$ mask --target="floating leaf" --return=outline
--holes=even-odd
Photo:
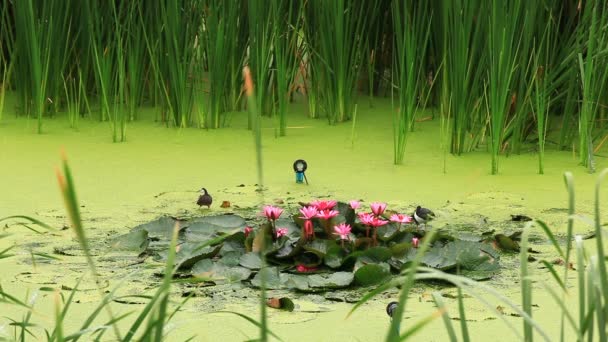
[[[370,264],[364,265],[360,267],[356,270],[354,274],[354,278],[357,284],[364,286],[369,286],[373,285],[378,284],[386,280],[390,275],[390,266],[386,263],[382,263],[378,264]]]
[[[201,247],[201,242],[187,242],[178,246],[178,250],[176,254],[176,264],[180,265],[179,269],[187,269],[191,267],[197,262],[203,259],[211,258],[216,255],[219,251],[223,245],[211,246],[207,246]]]
[[[279,289],[283,287],[279,270],[277,267],[265,267],[258,272],[254,277],[251,282],[252,285],[256,287],[261,287],[261,276],[263,275],[265,278],[265,287],[268,289]]]
[[[336,273],[324,274],[313,274],[308,276],[309,286],[313,288],[325,288],[330,289],[348,287],[353,281],[354,277],[353,273],[349,272],[334,272]]]
[[[362,251],[358,257],[358,260],[367,263],[378,263],[383,262],[391,258],[392,254],[391,250],[387,247],[377,246],[376,247],[372,247],[364,251]]]
[[[112,250],[128,251],[132,251],[140,254],[144,252],[147,248],[149,244],[148,233],[144,228],[140,230],[132,231],[126,234],[121,235],[112,239],[111,246]]]
[[[255,252],[250,252],[241,256],[240,259],[239,263],[240,265],[250,269],[257,270],[261,268],[262,266],[262,261],[259,253]]]
[[[391,240],[396,237],[398,232],[399,226],[398,224],[392,222],[385,225],[381,226],[377,228],[377,238],[383,241],[387,241]]]
[[[232,267],[228,267],[224,264],[213,261],[209,259],[205,259],[194,264],[191,271],[194,276],[209,279],[217,283],[225,283],[238,282],[242,280],[248,279],[251,274],[251,270],[240,266]]]
[[[132,231],[146,230],[151,238],[157,238],[165,240],[170,240],[172,236],[174,227],[178,222],[180,231],[186,227],[188,223],[184,221],[179,221],[174,218],[165,216],[153,221],[134,227]]]
[[[308,267],[315,267],[321,264],[323,260],[321,256],[320,257],[317,253],[306,251],[300,254],[299,254],[294,257],[295,263],[298,264]]]
[[[328,249],[324,259],[324,264],[332,268],[336,268],[341,267],[343,263],[348,254],[348,252],[339,246],[334,246]]]
[[[245,219],[237,215],[230,214],[228,215],[223,215],[207,216],[195,219],[196,220],[191,221],[185,231],[185,238],[189,241],[203,241],[209,239],[218,232],[230,232],[236,230],[243,230],[246,225]]]

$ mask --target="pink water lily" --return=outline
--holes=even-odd
[[[414,248],[418,248],[419,244],[419,238],[415,237],[411,240],[412,245]]]
[[[299,209],[300,213],[304,216],[300,217],[300,218],[309,220],[317,216],[318,210],[316,207],[312,206],[307,206]]]
[[[351,231],[351,227],[349,224],[341,223],[335,226],[334,225],[334,230],[337,235],[339,235],[341,240],[348,240],[349,235]]]
[[[390,221],[394,222],[403,223],[408,223],[412,221],[412,217],[408,215],[402,214],[394,214],[390,216]]]
[[[371,213],[359,212],[358,215],[359,219],[362,224],[366,226],[366,237],[369,237],[369,231],[374,215]]]
[[[349,201],[349,203],[350,207],[354,210],[358,209],[360,206],[360,202],[356,200],[353,200]]]
[[[253,231],[253,228],[248,226],[247,225],[244,229],[245,238],[246,237]]]
[[[311,219],[317,216],[318,210],[315,206],[306,206],[299,209],[300,213],[304,216],[299,217],[305,220],[302,229],[302,236],[308,239],[314,239],[314,228]]]
[[[274,221],[278,219],[282,213],[283,209],[276,207],[268,205],[264,207],[264,214],[269,220]]]
[[[358,215],[358,217],[362,224],[367,225],[371,225],[371,222],[374,217],[372,213],[359,212]]]
[[[374,229],[373,240],[373,244],[376,245],[377,243],[377,228],[381,226],[385,225],[390,221],[384,220],[383,220],[375,216],[374,216],[370,224]]]
[[[286,228],[277,228],[276,231],[276,237],[279,238],[279,237],[287,235],[288,231],[288,229]]]
[[[317,217],[323,219],[328,220],[338,215],[339,213],[338,211],[334,210],[327,209],[325,210],[321,210],[317,213]]]
[[[386,209],[387,204],[385,203],[378,202],[374,202],[370,204],[371,211],[372,211],[374,215],[379,216],[383,214],[385,209]]]
[[[374,227],[375,228],[385,225],[390,221],[388,221],[380,219],[377,217],[373,217],[370,223],[370,225]]]
[[[333,209],[336,205],[338,201],[330,200],[317,200],[312,202],[311,201],[310,205],[315,207],[320,211]]]

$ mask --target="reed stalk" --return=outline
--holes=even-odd
[[[278,130],[278,136],[285,136],[287,129],[287,108],[291,94],[289,89],[292,89],[296,76],[301,64],[302,57],[304,53],[304,41],[300,35],[303,22],[302,17],[304,1],[279,0],[271,2],[271,14],[273,26],[273,41],[272,41],[274,69],[274,78],[277,102]]]
[[[582,91],[582,101],[579,119],[578,145],[579,161],[581,165],[587,167],[589,171],[593,173],[594,166],[592,161],[593,157],[593,134],[601,96],[608,80],[608,59],[605,54],[608,49],[608,34],[605,29],[608,24],[608,9],[602,1],[590,1],[585,4],[583,17],[586,22],[584,39],[581,43],[578,54],[578,59]]]
[[[196,51],[200,47],[197,40],[201,32],[203,16],[203,3],[198,0],[182,0],[178,1],[161,1],[157,15],[161,18],[162,26],[160,38],[160,47],[166,56],[157,56],[159,70],[166,88],[168,105],[173,123],[176,127],[187,127],[191,122],[192,116],[194,83],[197,82],[197,78],[193,77],[193,72],[198,61]]]
[[[415,115],[421,104],[419,100],[422,84],[426,80],[424,71],[425,66],[424,62],[430,35],[430,17],[426,3],[417,4],[395,0],[392,7],[395,38],[395,68],[397,76],[398,98],[399,107],[394,118],[394,164],[402,164],[405,156],[405,149],[409,133],[413,130]]]
[[[517,0],[506,2],[492,2],[488,23],[489,72],[488,87],[488,106],[490,121],[491,167],[491,174],[497,174],[499,170],[499,159],[504,137],[503,132],[511,98],[511,89],[513,85],[513,79],[516,69],[522,67],[517,64],[521,39],[520,20],[524,20],[528,14],[524,10],[523,1]]]
[[[207,112],[205,122],[205,128],[218,128],[224,126],[226,122],[227,111],[236,110],[241,87],[241,70],[246,49],[244,45],[247,41],[248,34],[242,35],[243,29],[248,29],[246,17],[243,13],[247,5],[241,1],[204,0],[204,29],[201,36],[209,82],[209,92]]]
[[[368,14],[377,12],[378,0],[362,2],[342,0],[331,1],[313,0],[306,3],[307,26],[307,41],[310,55],[314,55],[313,81],[318,88],[316,99],[322,101],[322,108],[330,124],[335,124],[350,119],[353,107],[356,101],[356,87],[362,59],[362,52],[367,44],[367,32],[371,26],[373,17]]]

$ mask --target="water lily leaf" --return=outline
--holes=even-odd
[[[377,228],[377,236],[379,240],[383,241],[387,241],[391,240],[397,236],[399,225],[395,223],[391,222],[387,224]]]
[[[136,231],[132,231],[129,233],[121,235],[112,239],[111,246],[113,250],[129,251],[133,251],[139,254],[143,253],[147,248],[149,244],[148,233],[146,230],[142,229]]]
[[[293,289],[297,289],[303,291],[309,290],[310,288],[307,275],[291,274],[286,274],[284,278],[283,284],[286,288]]]
[[[411,242],[405,242],[397,244],[391,246],[390,249],[391,252],[393,257],[398,258],[405,256],[413,247]]]
[[[285,241],[281,248],[278,249],[276,255],[275,253],[275,257],[281,259],[288,258],[292,257],[301,251],[303,243],[302,240],[298,239],[292,239],[290,238],[289,240]]]
[[[448,250],[441,244],[436,244],[432,247],[431,247],[423,257],[421,263],[429,267],[430,267],[442,270],[447,270],[456,267],[457,263],[454,256],[450,257],[447,256]]]
[[[304,249],[310,252],[316,253],[319,257],[323,257],[332,246],[336,246],[336,242],[334,240],[316,239],[311,242],[303,246]]]
[[[192,220],[190,227],[191,226],[198,223],[206,223],[211,224],[215,226],[226,228],[228,230],[232,230],[236,228],[243,228],[246,226],[246,222],[244,218],[238,215],[232,214],[224,214],[226,215],[221,215],[205,216]]]
[[[261,287],[261,276],[264,275],[265,287],[268,289],[280,289],[283,287],[281,279],[281,275],[277,267],[265,267],[258,272],[254,277],[251,282],[252,285],[256,287]]]
[[[438,244],[432,247],[423,258],[422,263],[428,266],[446,271],[448,270],[457,269],[461,274],[465,275],[469,274],[480,278],[484,278],[497,272],[499,268],[498,255],[493,251],[489,245],[472,241],[463,241],[457,240],[444,245]]]
[[[390,266],[386,263],[381,263],[377,264],[370,264],[364,265],[360,267],[355,271],[354,276],[355,282],[360,285],[365,286],[369,286],[373,285],[378,284],[386,280],[390,275]]]
[[[251,252],[244,254],[240,257],[239,264],[244,267],[251,269],[256,270],[260,269],[262,266],[262,262],[260,254],[256,252]]]
[[[232,267],[228,267],[224,264],[214,262],[209,259],[205,259],[194,264],[191,271],[194,276],[209,279],[217,284],[237,282],[248,279],[252,272],[251,270],[240,266]]]
[[[241,231],[228,238],[223,242],[223,246],[220,252],[220,256],[228,253],[236,252],[241,254],[245,254],[244,235]]]
[[[244,254],[237,251],[232,251],[224,253],[222,253],[223,251],[223,247],[219,254],[221,257],[217,262],[222,264],[228,267],[233,267],[239,265],[241,256]]]
[[[199,261],[203,259],[211,258],[216,255],[219,251],[223,245],[200,247],[202,243],[198,242],[187,242],[178,246],[178,249],[176,255],[176,264],[180,265],[179,269],[187,269]]]
[[[294,259],[295,263],[298,264],[302,265],[306,267],[315,267],[321,264],[323,260],[321,256],[319,256],[319,254],[313,252],[307,251],[304,252],[295,256]]]
[[[343,216],[346,223],[352,226],[355,222],[356,217],[355,212],[350,206],[350,204],[342,202],[338,202],[337,205],[337,209],[341,214]]]
[[[179,228],[180,232],[188,226],[188,222],[177,220],[171,217],[165,217],[161,217],[156,220],[134,227],[131,231],[135,231],[146,230],[148,233],[150,238],[157,238],[165,240],[170,240],[172,236],[174,227],[176,223],[179,224]]]
[[[231,214],[229,215],[220,215],[200,217],[190,222],[190,223],[185,231],[185,238],[189,241],[202,241],[210,239],[216,232],[230,232],[236,230],[243,230],[246,225],[245,219],[240,216]]]
[[[334,272],[336,273],[315,274],[309,275],[308,278],[309,286],[313,288],[325,288],[330,289],[348,287],[353,281],[354,277],[353,273],[349,272]]]
[[[366,263],[378,263],[383,262],[391,258],[392,254],[391,250],[387,247],[378,246],[372,247],[360,253],[360,254],[357,260]]]
[[[324,264],[332,268],[337,268],[342,266],[344,259],[348,256],[348,252],[339,246],[336,245],[328,249],[326,254],[324,258]]]

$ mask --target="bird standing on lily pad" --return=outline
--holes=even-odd
[[[206,206],[209,208],[212,203],[212,197],[207,191],[204,187],[200,190],[201,194],[197,201],[197,205],[199,205],[199,207]]]
[[[424,224],[434,219],[435,218],[435,214],[430,209],[424,208],[418,205],[412,216],[413,219],[417,225]]]

